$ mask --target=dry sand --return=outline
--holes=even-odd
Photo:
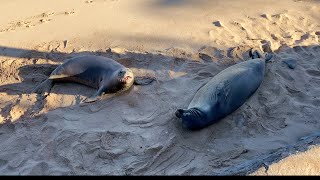
[[[267,1],[261,0],[101,0],[60,0],[52,1],[30,0],[7,0],[0,2],[0,124],[0,174],[11,175],[47,174],[130,175],[204,175],[217,174],[262,155],[297,142],[299,138],[320,130],[320,102],[320,1],[274,0]],[[275,55],[272,62],[267,64],[265,79],[256,93],[239,109],[218,123],[202,130],[193,132],[182,129],[179,120],[173,116],[177,108],[186,107],[199,87],[228,66],[247,59],[247,50],[252,47],[258,47],[267,52],[273,51]],[[42,97],[29,93],[33,88],[47,77],[55,67],[66,59],[83,54],[95,54],[113,58],[133,69],[136,74],[149,74],[157,76],[157,81],[147,86],[136,86],[127,93],[112,97],[107,96],[99,102],[80,106],[78,102],[94,93],[96,90],[77,84],[56,84],[49,95]],[[300,161],[314,166],[315,173],[319,165],[319,157],[312,155],[320,150],[316,148],[311,150],[311,158],[307,156],[296,156],[285,160],[296,162]],[[282,60],[295,59],[297,64],[295,69],[290,69]],[[276,174],[286,164],[270,166],[273,170],[271,174]],[[264,171],[257,171],[254,175],[264,175]],[[292,170],[279,174],[291,174]]]
[[[283,176],[302,175],[306,176],[309,175],[315,175],[319,176],[320,174],[320,150],[319,146],[315,146],[317,147],[311,147],[311,149],[305,152],[299,153],[295,155],[290,156],[268,167],[268,170],[264,169],[266,168],[261,168],[255,172],[250,175],[261,175],[259,176],[272,175],[270,176],[279,175]]]

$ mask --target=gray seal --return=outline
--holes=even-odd
[[[53,86],[55,82],[74,82],[78,83],[98,89],[96,93],[90,97],[84,100],[83,102],[92,102],[97,101],[99,97],[105,93],[115,93],[124,91],[128,90],[132,86],[135,81],[134,75],[131,69],[127,68],[121,64],[117,62],[112,59],[101,56],[87,55],[82,56],[78,56],[67,60],[62,64],[57,67],[50,75],[48,79],[43,82],[32,91],[39,94],[46,92],[50,92],[50,90]],[[150,84],[153,80],[147,82],[142,80],[139,81],[143,82],[141,84]],[[139,84],[137,81],[136,84]]]
[[[265,62],[272,58],[271,53],[266,56],[256,50],[251,50],[249,54],[252,59],[230,66],[216,75],[206,84],[197,91],[187,109],[179,109],[174,113],[177,117],[182,119],[182,127],[192,130],[195,130],[203,128],[217,122],[231,113],[241,106],[259,87],[264,77],[265,69]]]

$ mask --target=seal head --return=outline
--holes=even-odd
[[[176,117],[182,119],[182,127],[187,129],[194,130],[200,129],[206,125],[207,121],[206,118],[207,120],[206,114],[201,111],[200,109],[196,108],[191,108],[189,109],[178,109],[175,113]]]
[[[134,81],[134,75],[131,69],[127,68],[123,68],[119,69],[116,73],[117,73],[117,78],[116,78],[118,82],[119,83],[115,83],[120,85],[119,90],[121,91],[125,91],[129,89],[133,85]]]

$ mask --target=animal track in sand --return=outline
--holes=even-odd
[[[41,24],[47,23],[55,19],[52,18],[57,16],[64,15],[71,15],[75,13],[75,12],[72,8],[72,10],[65,11],[57,13],[53,12],[45,12],[38,15],[29,17],[23,20],[19,20],[10,22],[5,28],[1,29],[0,28],[0,33],[3,32],[9,32],[14,31],[18,29],[24,29],[33,27],[37,26]]]
[[[263,46],[263,42],[268,41],[268,46],[269,51],[273,51],[278,50],[281,46],[285,44],[291,46],[298,46],[310,44],[318,43],[320,38],[320,31],[314,31],[320,26],[319,22],[318,24],[302,14],[298,12],[285,11],[284,13],[272,14],[263,14],[257,17],[246,16],[238,19],[234,19],[229,22],[221,22],[220,20],[216,20],[212,22],[211,27],[208,34],[210,39],[215,43],[221,45],[225,44],[232,45],[238,45],[239,43],[249,45],[257,44],[261,43],[260,46]]]
[[[308,69],[307,71],[306,69],[306,73],[311,76],[318,77],[320,77],[320,71]]]
[[[92,4],[100,1],[101,2],[116,2],[119,0],[85,0],[87,1],[83,1],[87,4]]]

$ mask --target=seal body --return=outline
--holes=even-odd
[[[263,80],[265,69],[265,59],[260,58],[256,58],[239,63],[229,67],[219,73],[215,76],[206,84],[198,90],[188,107],[188,109],[178,109],[176,112],[176,116],[182,119],[182,123],[183,127],[193,130],[203,128],[216,122],[223,118],[237,109],[257,90]]]
[[[88,55],[71,58],[64,63],[59,66],[53,71],[48,79],[35,88],[34,92],[39,93],[48,92],[52,87],[54,82],[74,82],[82,84],[98,89],[98,90],[94,95],[84,101],[87,102],[91,102],[96,100],[100,96],[104,93],[114,93],[127,90],[133,85],[134,81],[134,76],[131,70],[125,67],[119,63],[109,58],[104,57],[100,56]]]

